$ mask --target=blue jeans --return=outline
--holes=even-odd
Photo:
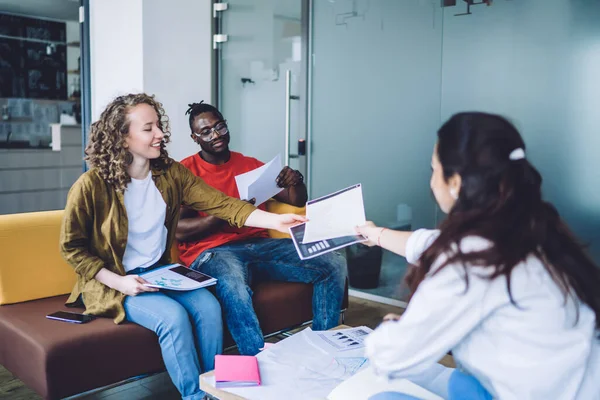
[[[206,289],[200,289],[186,292],[166,291],[155,292],[126,297],[124,303],[127,320],[140,325],[155,332],[158,336],[164,363],[171,379],[184,400],[193,400],[202,399],[205,395],[199,386],[199,376],[201,372],[214,369],[214,357],[222,352],[222,341],[223,331],[220,305],[214,296]]]
[[[475,378],[459,371],[455,370],[451,375],[448,384],[448,400],[492,400],[492,396],[487,391]],[[397,392],[382,392],[370,397],[369,400],[420,400],[413,396]]]
[[[223,308],[226,322],[230,332],[238,347],[240,354],[247,355],[256,355],[264,344],[264,338],[256,315],[253,308],[251,285],[259,282],[274,281],[312,283],[314,287],[313,294],[313,330],[326,330],[338,325],[347,274],[346,260],[340,254],[333,252],[305,261],[300,260],[292,241],[288,239],[277,239],[259,238],[246,241],[224,245],[205,251],[192,263],[191,268],[208,274],[218,279],[216,287],[216,294]]]

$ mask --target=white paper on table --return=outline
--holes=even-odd
[[[423,400],[443,400],[443,398],[410,381],[406,379],[390,379],[378,377],[372,368],[368,367],[357,373],[336,387],[327,397],[328,400],[345,400],[349,399],[358,400],[367,400],[372,396],[378,393],[387,391],[403,393],[403,394],[410,395]]]
[[[255,205],[257,206],[263,203],[283,190],[276,183],[276,179],[282,169],[281,155],[279,154],[266,164],[258,168],[235,177],[237,187],[240,199],[245,200],[256,199]]]
[[[307,334],[307,338],[312,344],[328,353],[333,354],[337,352],[345,352],[349,350],[364,348],[364,340],[371,331],[373,330],[365,326],[360,326],[347,329],[334,330],[311,332]]]
[[[303,241],[304,244],[345,236],[352,236],[357,234],[354,227],[364,225],[366,222],[361,184],[357,184],[326,196],[307,202],[306,211],[306,216],[308,220],[306,224]]]
[[[313,343],[318,339],[316,335],[323,331],[313,331],[308,328],[271,346],[257,355],[261,377],[261,386],[238,388],[226,388],[220,389],[250,400],[296,400],[325,399],[336,391],[343,391],[344,387],[337,389],[343,382],[369,368],[368,361],[361,365],[361,361],[364,357],[364,348],[332,353],[327,353]],[[430,390],[428,381],[433,380],[442,375],[441,370],[447,370],[446,377],[453,371],[436,363],[430,374],[427,370],[422,373],[425,383],[417,382]],[[375,382],[376,388],[375,393],[386,389],[385,382]],[[431,393],[427,392],[426,397],[420,398],[438,400],[443,397],[431,397]],[[211,386],[215,386],[214,376],[206,380]],[[330,399],[354,399],[354,396],[346,397],[342,396]],[[444,387],[448,386],[446,378]],[[411,382],[402,386],[410,386]]]
[[[261,386],[240,388],[225,388],[221,389],[250,400],[296,400],[325,399],[330,392],[338,385],[353,374],[357,369],[356,362],[336,358],[364,357],[364,349],[353,350],[333,355],[327,353],[313,345],[314,338],[307,341],[307,337],[316,333],[308,328],[264,350],[257,355],[261,377]],[[214,386],[214,378],[207,382]]]

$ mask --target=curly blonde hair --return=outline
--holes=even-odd
[[[152,96],[143,93],[139,94],[129,94],[115,98],[102,113],[99,119],[91,125],[88,143],[85,150],[85,159],[92,167],[97,169],[104,180],[115,187],[117,191],[124,191],[131,179],[127,169],[133,159],[131,154],[124,146],[126,137],[129,133],[130,122],[128,116],[132,108],[140,104],[146,104],[152,107],[156,111],[158,118],[158,125],[164,134],[164,138],[160,148],[160,156],[156,159],[151,160],[151,167],[164,169],[173,162],[169,157],[165,146],[170,140],[170,133],[169,122],[161,103]]]

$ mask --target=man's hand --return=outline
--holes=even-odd
[[[126,295],[131,296],[135,296],[142,293],[147,292],[155,292],[159,291],[159,289],[146,286],[144,285],[150,282],[148,282],[144,279],[136,275],[126,275],[121,277],[115,286],[115,289],[121,292]]]
[[[277,185],[282,188],[287,188],[299,185],[299,184],[303,183],[303,178],[302,174],[298,171],[294,170],[287,166],[285,166],[279,174],[276,180]]]

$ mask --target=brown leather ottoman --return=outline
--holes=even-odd
[[[164,367],[156,335],[152,332],[138,325],[127,323],[117,326],[111,319],[99,318],[87,324],[72,324],[46,319],[46,315],[59,310],[79,312],[80,310],[65,308],[66,295],[0,307],[0,363],[32,389],[46,399],[58,399],[121,381],[134,376],[161,371]]]

